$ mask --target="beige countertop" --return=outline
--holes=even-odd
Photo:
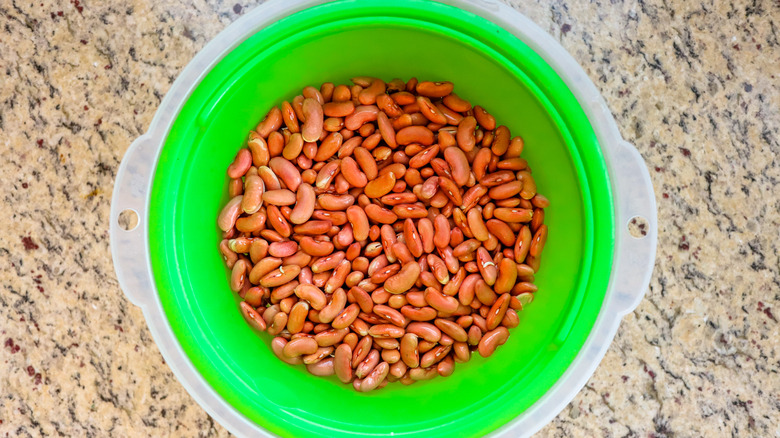
[[[624,320],[610,350],[584,389],[538,436],[670,437],[675,436],[780,436],[780,264],[778,259],[780,208],[780,3],[773,0],[694,1],[670,0],[605,1],[538,0],[510,3],[553,35],[578,60],[605,97],[625,139],[636,145],[650,168],[659,208],[659,241],[656,268],[644,302]],[[190,397],[163,361],[139,309],[128,302],[118,286],[111,261],[108,234],[109,203],[116,170],[130,142],[146,130],[163,96],[182,68],[204,44],[255,4],[210,0],[42,1],[7,0],[0,2],[0,176],[2,186],[0,224],[0,436],[228,436]]]

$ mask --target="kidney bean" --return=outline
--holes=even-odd
[[[485,198],[484,196],[488,191],[488,189],[480,184],[476,184],[468,189],[462,198],[462,203],[460,206],[462,211],[467,213],[478,204],[481,200]]]
[[[509,308],[501,322],[501,325],[509,329],[519,326],[519,318],[515,309]],[[511,306],[511,297],[510,299],[510,308]]]
[[[423,81],[416,84],[415,90],[419,95],[434,98],[439,98],[444,97],[452,93],[454,86],[451,82],[443,81],[445,82],[439,82]]]
[[[322,104],[315,99],[311,98],[305,98],[303,101],[302,112],[304,116],[304,122],[301,128],[302,139],[307,142],[313,142],[318,140],[322,132],[324,117]]]
[[[517,236],[514,248],[514,255],[516,263],[522,263],[524,262],[529,251],[532,240],[532,235],[529,226],[523,226]]]
[[[282,214],[278,207],[271,205],[266,205],[267,221],[279,235],[282,237],[275,240],[283,240],[291,235],[292,231],[292,228]]]
[[[300,132],[300,127],[298,121],[297,116],[292,106],[289,101],[284,101],[281,106],[281,111],[283,122],[290,132],[296,133]]]
[[[488,192],[489,197],[494,200],[502,200],[510,198],[520,193],[523,187],[523,182],[518,180],[514,180],[509,182],[490,188]]]
[[[355,110],[355,106],[352,101],[346,100],[348,101],[336,101],[323,104],[323,112],[325,116],[329,117],[333,117],[342,118],[347,116],[351,114]]]
[[[488,251],[485,247],[481,247],[476,250],[477,265],[480,273],[488,286],[493,286],[497,280],[498,270],[493,260]]]
[[[458,300],[452,297],[443,294],[435,288],[427,287],[424,293],[425,301],[432,307],[440,312],[447,314],[452,314],[458,309]]]
[[[466,100],[461,98],[455,93],[451,93],[443,97],[442,103],[455,112],[463,113],[469,111],[472,107],[470,103]]]
[[[438,145],[435,144],[423,149],[417,153],[409,159],[408,163],[411,168],[420,168],[426,165],[438,154],[440,149]]]
[[[459,266],[460,268],[458,259],[454,256],[451,247],[445,247],[443,248],[437,248],[437,252],[444,262],[448,269],[451,274],[457,273]],[[453,234],[455,234],[454,231],[453,229]]]
[[[269,162],[269,168],[285,185],[289,190],[296,191],[301,182],[301,175],[299,170],[289,161],[282,157],[272,157]],[[264,180],[268,191],[279,189],[281,187],[272,187]],[[258,169],[258,173],[260,174],[260,169]]]
[[[217,222],[218,225],[221,230],[226,232],[232,229],[235,225],[236,221],[241,213],[241,207],[243,199],[243,195],[240,195],[233,198],[224,206],[219,215]]]
[[[291,205],[295,204],[296,200],[296,194],[289,190],[285,189],[279,189],[267,191],[262,195],[263,201],[269,204],[277,206]]]
[[[270,257],[266,257],[261,260],[253,266],[249,274],[249,279],[252,284],[258,284],[263,277],[281,266],[282,266],[282,260],[278,258]]]
[[[517,267],[515,262],[513,259],[505,258],[501,260],[498,269],[498,276],[494,288],[496,293],[501,294],[512,291],[517,279]]]
[[[423,253],[423,247],[422,240],[413,220],[408,218],[404,221],[403,230],[404,239],[409,250],[415,258],[419,258]]]
[[[376,99],[376,103],[380,110],[385,114],[387,118],[398,118],[404,114],[398,103],[391,97],[383,93],[378,95]],[[410,93],[409,95],[413,100],[414,98]],[[377,123],[380,127],[381,129],[381,124]],[[381,117],[381,114],[378,116]]]
[[[250,245],[249,252],[252,263],[257,263],[262,259],[267,256],[267,253],[269,245],[267,241],[259,238],[255,238]]]
[[[336,345],[344,340],[345,336],[349,333],[349,329],[345,328],[340,329],[329,329],[316,334],[314,337],[320,347],[324,347]]]
[[[390,265],[377,269],[371,276],[371,281],[377,284],[381,284],[386,282],[388,278],[397,274],[401,269],[401,265],[395,264]]]
[[[291,256],[297,252],[298,246],[297,242],[291,241],[286,241],[282,242],[273,242],[269,245],[268,252],[271,256],[280,258],[287,257]]]
[[[404,316],[413,321],[428,321],[436,317],[437,313],[436,309],[429,307],[413,307],[408,305],[404,305],[399,309]],[[423,300],[422,304],[426,304]]]
[[[391,294],[399,294],[408,291],[413,286],[420,274],[421,270],[419,264],[415,263],[406,263],[401,269],[399,273],[388,278],[385,282],[384,289]],[[394,249],[394,253],[398,254]]]
[[[390,366],[387,362],[380,362],[362,382],[359,387],[360,392],[368,392],[377,389],[385,380],[388,375]]]
[[[429,380],[435,378],[438,374],[437,368],[427,368],[429,369],[421,368],[413,368],[408,371],[409,376],[412,381],[416,381]]]
[[[324,120],[323,125],[323,130],[327,132],[340,132],[344,127],[344,122],[342,118],[329,117]],[[312,142],[304,143],[304,149],[306,145],[314,145],[314,149],[310,149],[310,153],[305,153],[307,157],[312,158],[316,155],[316,143]],[[306,151],[306,149],[303,150]]]
[[[476,105],[473,109],[473,112],[479,126],[483,128],[488,131],[496,129],[496,123],[495,118],[480,106]]]
[[[347,260],[342,260],[339,264],[333,271],[333,272],[327,279],[323,290],[327,293],[333,293],[336,289],[341,288],[344,284],[348,275],[351,271],[351,263]]]
[[[405,331],[403,328],[392,324],[376,324],[369,327],[369,335],[373,337],[382,338],[400,338],[404,335]]]
[[[408,367],[405,362],[401,358],[399,351],[399,360],[391,364],[388,377],[388,381],[392,377],[400,379],[402,377],[407,373]]]
[[[477,122],[475,118],[470,116],[464,118],[458,125],[457,135],[456,136],[457,144],[463,151],[468,152],[474,149],[476,142],[475,133]]]
[[[302,363],[302,358],[298,356],[296,357],[289,357],[284,354],[284,349],[289,342],[285,338],[281,337],[275,337],[271,342],[271,348],[274,354],[281,360],[291,365],[296,365]]]
[[[319,257],[328,255],[332,253],[334,249],[334,245],[330,242],[324,241],[317,241],[313,238],[309,236],[303,236],[299,243],[303,251],[312,256]]]
[[[365,211],[359,206],[352,205],[346,208],[347,217],[352,227],[355,241],[363,241],[368,238],[369,230],[369,225],[368,218]]]
[[[409,304],[416,307],[423,308],[427,306],[427,304],[424,299],[424,293],[418,290],[413,290],[408,292],[405,296]]]
[[[406,325],[407,321],[403,314],[396,310],[392,308],[381,304],[373,306],[373,312],[377,315],[389,321],[393,324],[399,327],[403,327]]]
[[[336,86],[333,91],[332,101],[337,102],[350,101],[352,98],[350,90],[348,86],[342,84]]]
[[[349,130],[357,130],[365,124],[377,120],[379,109],[374,105],[362,105],[356,107],[352,113],[345,117],[345,128]]]
[[[284,135],[276,131],[274,131],[268,136],[267,141],[270,157],[280,156],[283,150],[286,140]]]
[[[305,366],[308,372],[315,376],[324,377],[334,375],[335,371],[334,363],[335,359],[331,357],[327,357],[319,361]]]
[[[403,128],[396,133],[396,142],[400,145],[407,145],[413,143],[418,143],[427,146],[434,144],[434,135],[431,130],[424,126],[416,126],[414,125]]]
[[[476,282],[474,286],[475,296],[478,301],[487,306],[492,306],[497,299],[497,295],[489,285],[485,282],[483,278],[479,278]]]
[[[531,221],[533,214],[533,210],[520,208],[505,208],[496,208],[494,211],[494,217],[505,222],[515,222],[526,223]]]
[[[353,350],[352,362],[351,363],[352,368],[356,368],[360,362],[362,362],[369,354],[371,350],[373,343],[371,336],[365,336],[361,338],[357,345]]]
[[[509,293],[504,293],[499,297],[491,307],[486,318],[487,329],[492,330],[499,326],[507,311],[509,306],[509,302],[511,297]]]
[[[301,332],[309,312],[309,304],[304,301],[298,301],[292,308],[289,315],[287,323],[287,329],[291,334],[295,334]]]
[[[348,223],[345,211],[334,211],[316,210],[316,208],[312,214],[312,217],[316,220],[328,221],[334,226],[342,226]]]
[[[476,209],[473,209],[468,212],[467,219],[469,228],[476,239],[477,240],[483,242],[488,241],[490,234],[480,211]]]
[[[444,159],[449,164],[452,174],[452,178],[457,185],[462,186],[466,184],[469,178],[470,168],[468,160],[466,156],[460,148],[452,147],[444,149]]]
[[[232,269],[238,259],[238,255],[229,247],[228,241],[229,240],[225,239],[220,242],[219,247],[220,251],[228,269]]]
[[[279,335],[286,327],[287,322],[288,318],[288,314],[284,312],[280,311],[275,313],[270,324],[267,329],[268,333],[273,336]]]
[[[479,183],[484,186],[489,188],[503,184],[514,180],[515,178],[514,174],[510,171],[501,170],[496,172],[490,173],[479,179]]]
[[[292,281],[288,283],[274,289],[270,296],[272,303],[278,303],[282,301],[282,300],[293,295],[295,287],[300,283],[296,281]]]
[[[262,166],[257,169],[258,174],[263,181],[266,190],[275,190],[281,188],[281,184],[276,174],[267,166]]]
[[[364,279],[365,275],[364,273],[357,270],[355,270],[348,274],[345,283],[346,287],[353,287],[357,285],[361,281]]]
[[[383,349],[381,353],[381,357],[383,361],[391,365],[396,363],[400,361],[400,352],[397,348],[395,349]]]
[[[332,326],[337,329],[342,329],[348,327],[357,319],[360,309],[357,304],[351,304],[338,314],[333,321]]]
[[[327,299],[323,291],[313,284],[299,284],[294,291],[295,295],[301,299],[309,302],[313,309],[321,311],[327,305]]]
[[[446,319],[438,318],[434,322],[436,326],[444,333],[453,338],[454,342],[467,342],[467,332],[459,325],[455,322]]]
[[[366,245],[366,247],[363,252],[366,257],[371,258],[380,255],[382,250],[381,243],[377,242],[371,242]]]
[[[240,310],[244,318],[250,326],[256,329],[262,331],[266,331],[267,325],[265,321],[259,313],[250,305],[245,301],[240,302]]]
[[[434,244],[437,248],[441,248],[448,247],[450,242],[450,226],[448,221],[445,217],[441,215],[434,216],[433,226],[434,224],[434,239],[433,237]]]
[[[352,187],[365,187],[368,181],[367,177],[360,169],[357,163],[352,157],[344,157],[341,162],[341,174]]]
[[[420,362],[420,367],[424,368],[428,368],[436,364],[444,358],[451,350],[451,346],[440,345],[433,348],[427,352],[421,357]]]
[[[442,103],[435,103],[435,106],[437,109],[443,116],[446,124],[456,126],[461,122],[464,116],[457,112],[452,110]],[[446,132],[449,137],[447,139],[447,145],[442,144],[443,148],[455,145],[454,137],[453,137],[446,131],[442,131],[443,128],[439,130],[440,135]],[[452,139],[451,144],[450,144],[449,140]],[[441,138],[440,141],[441,144]]]
[[[357,366],[355,369],[355,376],[360,379],[364,378],[367,375],[379,364],[380,360],[380,353],[378,350],[374,349],[369,352],[369,353]]]
[[[400,340],[393,338],[373,338],[374,345],[380,348],[385,350],[389,350],[398,349],[400,345]]]
[[[445,177],[439,177],[439,186],[443,193],[456,205],[462,205],[462,197],[460,189],[454,181],[449,178]]]
[[[351,347],[345,343],[337,347],[334,353],[334,373],[342,383],[348,383],[352,381],[353,377],[353,369],[351,365],[353,352]]]
[[[265,117],[255,129],[258,134],[263,138],[267,138],[270,133],[280,128],[283,122],[282,117],[282,113],[280,109],[276,107],[272,107]]]
[[[385,82],[380,79],[374,79],[365,89],[361,91],[358,97],[359,102],[363,105],[373,105],[376,101],[378,95],[384,93],[386,90],[386,86]]]
[[[251,153],[253,165],[257,167],[266,166],[270,158],[270,153],[265,139],[255,132],[253,130],[249,135],[247,145]]]
[[[243,191],[243,196],[241,204],[241,210],[245,213],[251,215],[259,211],[262,206],[265,186],[262,180],[255,170],[247,173],[244,183],[246,187]]]
[[[283,259],[283,265],[296,265],[302,268],[307,266],[311,260],[311,256],[302,251],[299,251],[294,254]]]
[[[473,239],[469,239],[457,245],[452,251],[452,255],[459,258],[466,255],[471,253],[481,246],[480,240]]]
[[[437,106],[433,104],[429,98],[422,96],[418,96],[416,100],[419,110],[425,117],[433,123],[443,125],[448,123],[448,119],[441,111]]]
[[[415,368],[419,366],[419,354],[417,350],[418,342],[418,338],[415,334],[407,333],[401,338],[400,345],[400,351],[401,359],[405,365],[411,368]]]
[[[536,233],[533,238],[529,250],[529,254],[534,257],[539,257],[546,242],[548,233],[548,229],[546,225],[541,225]]]
[[[285,145],[282,151],[282,156],[289,160],[293,160],[297,158],[301,153],[303,149],[304,143],[303,138],[301,134],[296,132],[292,134],[290,138]]]
[[[310,98],[314,100],[322,106],[325,102],[324,98],[318,89],[312,86],[307,86],[302,89],[302,94],[304,98]]]
[[[478,347],[478,351],[481,356],[486,357],[491,356],[497,347],[505,343],[508,338],[509,334],[508,330],[502,326],[486,333],[479,342]]]

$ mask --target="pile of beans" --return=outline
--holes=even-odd
[[[524,143],[484,109],[453,94],[453,83],[395,79],[387,83],[377,78],[356,77],[352,86],[325,83],[319,88],[306,86],[299,96],[272,109],[249,136],[247,148],[241,149],[228,169],[230,198],[217,219],[224,236],[219,248],[231,272],[229,287],[243,299],[239,308],[249,325],[274,336],[270,346],[277,357],[288,364],[305,364],[308,371],[317,376],[334,375],[359,391],[371,391],[397,380],[405,384],[452,374],[455,364],[467,362],[473,350],[486,358],[509,338],[509,329],[519,325],[518,313],[538,289],[533,283],[548,232],[543,213],[550,202],[538,192],[527,162],[521,156]]]

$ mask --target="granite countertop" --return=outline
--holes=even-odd
[[[605,97],[625,139],[636,145],[651,171],[659,209],[659,239],[656,269],[645,299],[624,321],[604,360],[580,394],[538,436],[625,436],[648,437],[695,436],[780,436],[780,264],[778,258],[780,214],[780,3],[774,0],[693,1],[671,0],[606,1],[516,0],[510,3],[552,34],[579,61]],[[191,399],[165,364],[138,308],[127,302],[114,276],[107,231],[111,191],[118,165],[131,140],[145,132],[161,100],[179,72],[206,42],[256,4],[217,0],[41,1],[6,0],[0,3],[0,173],[2,179],[0,261],[0,436],[225,436],[229,434]]]

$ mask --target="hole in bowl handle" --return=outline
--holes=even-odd
[[[133,304],[143,307],[154,299],[154,289],[152,281],[147,241],[148,221],[147,201],[151,183],[151,177],[156,161],[155,141],[149,136],[144,135],[135,140],[127,150],[118,170],[112,195],[110,215],[110,236],[112,259],[120,286],[126,296]],[[129,227],[126,218],[128,211],[135,213],[137,221]]]
[[[611,287],[615,294],[612,306],[613,310],[622,316],[634,310],[642,300],[649,285],[655,261],[657,237],[657,212],[655,196],[649,172],[643,159],[635,147],[627,142],[621,141],[614,161],[617,165],[614,174],[615,180],[613,185],[616,203],[616,229],[615,252],[613,267],[614,276],[611,281]]]

